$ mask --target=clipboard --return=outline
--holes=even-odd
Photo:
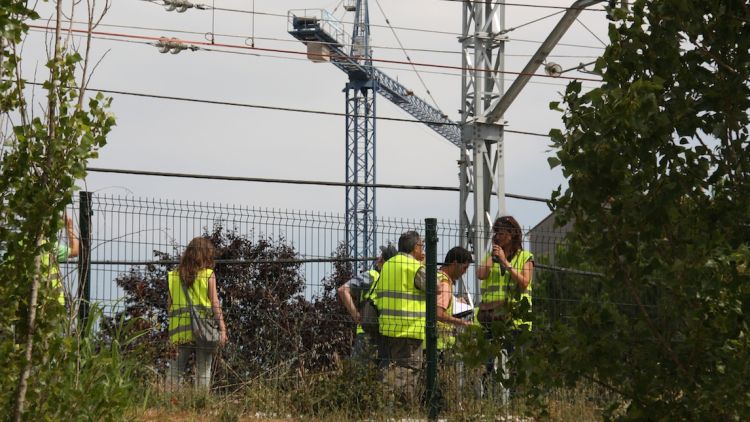
[[[454,295],[453,300],[453,316],[457,318],[465,318],[473,315],[474,311],[474,304],[471,296],[468,292],[462,276],[459,279],[461,291],[463,292],[463,296],[467,299],[468,303],[457,301],[458,297]]]
[[[474,311],[474,307],[471,305],[463,302],[459,302],[454,299],[458,299],[454,296],[453,312],[453,316],[457,318],[464,318],[472,315]]]

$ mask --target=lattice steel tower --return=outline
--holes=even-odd
[[[348,74],[349,80],[345,85],[346,101],[346,180],[349,185],[346,189],[346,240],[349,256],[358,258],[362,270],[370,265],[364,258],[377,256],[376,219],[376,193],[373,185],[376,181],[375,161],[376,157],[376,92],[428,126],[455,145],[460,146],[461,138],[459,129],[442,111],[432,106],[395,80],[373,66],[370,42],[369,8],[367,0],[347,0],[344,4],[345,9],[355,14],[351,36],[345,32],[342,24],[329,13],[321,9],[290,10],[288,17],[288,32],[307,46],[309,59],[316,62],[330,62]]]
[[[376,130],[376,87],[377,81],[372,78],[372,58],[370,44],[369,9],[367,0],[356,0],[356,4],[347,6],[348,11],[353,6],[355,15],[351,40],[350,57],[363,67],[348,73],[349,79],[345,86],[346,100],[346,180],[348,184],[346,188],[346,243],[350,257],[362,258],[377,256],[376,218],[376,192],[373,186],[376,182],[375,154]],[[369,265],[365,260],[357,262],[364,270]]]

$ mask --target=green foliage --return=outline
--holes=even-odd
[[[90,310],[89,318],[86,325],[82,330],[80,341],[72,338],[64,339],[63,346],[51,350],[44,358],[48,360],[43,370],[38,367],[33,375],[34,385],[38,390],[37,400],[26,410],[26,417],[30,420],[73,420],[80,421],[119,420],[138,392],[133,374],[141,364],[137,360],[122,355],[122,350],[137,337],[126,338],[124,334],[127,330],[123,320],[118,322],[116,332],[112,337],[105,339],[97,335],[94,329],[103,314],[99,306],[93,305]]]
[[[50,77],[44,84],[47,98],[43,108],[27,102],[28,88],[20,72],[21,57],[16,54],[28,28],[28,21],[39,17],[35,11],[27,7],[28,2],[17,0],[0,0],[0,120],[11,123],[12,131],[2,134],[3,149],[0,184],[0,239],[3,243],[0,264],[0,404],[4,413],[11,413],[19,386],[19,377],[27,362],[25,355],[28,326],[24,323],[32,307],[32,290],[36,280],[40,281],[36,311],[36,325],[33,331],[33,351],[26,403],[48,403],[48,406],[26,406],[28,410],[45,419],[56,408],[71,406],[75,393],[65,385],[71,375],[80,371],[75,378],[77,389],[85,379],[84,372],[90,374],[101,373],[93,359],[87,361],[93,368],[71,367],[65,362],[90,346],[62,336],[66,310],[55,301],[57,294],[40,274],[40,256],[50,252],[62,225],[61,217],[66,205],[71,202],[76,180],[83,178],[87,161],[95,157],[115,123],[113,116],[107,110],[111,100],[99,94],[89,99],[86,107],[80,99],[81,92],[76,80],[76,68],[82,61],[78,54],[57,49],[45,65]],[[94,407],[110,407],[111,403],[103,402]],[[77,400],[89,392],[82,390]]]
[[[569,187],[564,193],[558,190],[553,199],[559,223],[575,222],[571,241],[577,246],[577,261],[604,274],[604,278],[570,279],[571,288],[584,292],[569,321],[557,323],[532,350],[533,370],[529,372],[529,381],[539,386],[574,385],[581,380],[597,383],[616,393],[606,417],[623,419],[742,420],[750,417],[750,386],[748,317],[750,310],[749,231],[750,199],[750,160],[748,136],[750,97],[750,9],[746,1],[724,0],[701,2],[637,0],[629,12],[616,8],[609,33],[611,43],[595,67],[604,79],[602,87],[584,93],[580,83],[570,83],[561,102],[550,107],[562,110],[566,130],[551,132],[558,156],[549,163],[561,165]]]
[[[349,420],[358,420],[383,411],[386,405],[386,395],[379,380],[379,372],[374,363],[366,365],[352,360],[344,362],[342,370],[310,377],[301,389],[291,396],[291,404],[296,414],[319,417],[325,417],[329,415],[339,415]]]

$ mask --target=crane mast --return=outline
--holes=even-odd
[[[346,185],[346,208],[345,212],[346,242],[349,256],[357,258],[357,262],[363,271],[367,269],[368,263],[365,258],[375,256],[377,248],[376,213],[376,194],[374,186],[376,179],[375,154],[376,130],[376,82],[372,77],[372,58],[370,44],[369,8],[366,0],[357,0],[354,10],[355,15],[349,57],[362,66],[348,72],[349,79],[344,88],[346,95]]]
[[[364,258],[377,256],[375,200],[375,93],[379,94],[430,128],[460,149],[459,167],[461,244],[472,249],[479,260],[488,249],[490,227],[495,216],[506,213],[504,170],[504,113],[581,12],[586,8],[605,0],[575,0],[507,91],[503,81],[505,44],[508,40],[505,27],[505,2],[463,0],[462,34],[459,39],[462,49],[461,123],[453,122],[442,112],[372,65],[368,0],[344,0],[344,10],[356,12],[351,36],[346,33],[342,24],[323,9],[290,10],[288,14],[288,32],[307,46],[309,59],[316,62],[329,62],[348,74],[350,80],[345,84],[346,103],[346,240],[349,256],[358,258],[363,270],[369,265]],[[475,284],[474,291],[478,297],[479,286]]]
[[[397,81],[373,66],[370,41],[368,0],[352,0],[344,3],[346,11],[353,11],[355,16],[351,35],[346,33],[342,24],[326,11],[319,9],[290,10],[288,16],[288,32],[307,46],[309,59],[316,62],[330,62],[347,74],[349,79],[344,88],[346,107],[346,243],[349,256],[358,259],[361,269],[366,269],[369,264],[365,258],[377,256],[376,217],[376,192],[373,186],[376,182],[376,93],[381,95],[432,129],[458,147],[461,142],[461,135],[456,123],[448,119],[442,111],[432,106]]]

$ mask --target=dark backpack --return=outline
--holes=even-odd
[[[364,332],[371,336],[375,336],[379,335],[379,312],[374,302],[371,298],[373,292],[379,280],[379,276],[378,279],[374,281],[370,289],[361,302],[359,311],[360,315],[360,324]]]

